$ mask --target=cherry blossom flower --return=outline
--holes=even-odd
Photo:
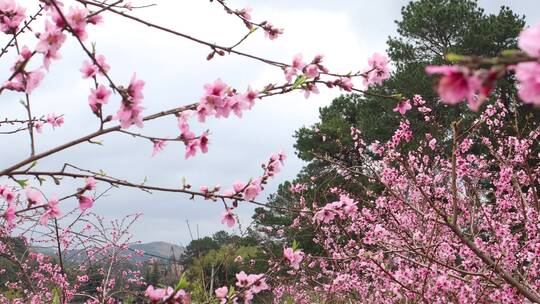
[[[78,196],[79,205],[79,209],[83,212],[93,206],[94,198],[82,195],[80,195]]]
[[[12,188],[4,186],[0,186],[0,196],[1,196],[9,203],[13,202],[16,196],[16,195]]]
[[[68,12],[66,16],[68,23],[76,36],[80,39],[84,41],[87,37],[86,27],[87,23],[87,17],[89,13],[88,9],[81,7],[71,7]]]
[[[64,123],[64,119],[63,116],[59,116],[54,114],[48,114],[46,118],[46,122],[50,124],[54,128],[59,127]]]
[[[393,110],[394,112],[398,112],[402,115],[404,115],[407,111],[412,109],[412,106],[409,99],[404,99],[402,101],[401,99]]]
[[[162,288],[155,288],[151,285],[149,285],[146,290],[145,295],[151,300],[155,302],[159,301],[165,298],[166,294],[166,290]]]
[[[1,31],[7,34],[13,34],[17,31],[20,24],[25,18],[25,9],[19,5],[13,0],[0,0],[0,31]]]
[[[151,156],[154,157],[156,154],[164,149],[166,145],[166,141],[162,140],[157,140],[153,141],[153,148]]]
[[[293,248],[289,247],[288,248],[284,248],[283,254],[285,259],[290,263],[293,268],[298,270],[302,261],[304,257],[304,253],[300,250],[293,250]]]
[[[53,198],[50,198],[46,206],[46,210],[42,215],[39,221],[40,225],[46,225],[48,220],[50,217],[57,218],[61,215],[61,212],[58,206],[59,204],[59,200],[55,197],[51,197]]]
[[[530,27],[523,30],[520,34],[518,40],[518,45],[520,49],[524,51],[531,56],[536,57],[540,56],[540,22],[535,25]]]
[[[106,73],[110,70],[110,66],[106,63],[105,58],[102,54],[95,56],[95,59],[98,65],[97,65],[90,61],[86,60],[83,63],[82,68],[81,66],[80,71],[83,75],[83,78],[88,78],[95,77],[98,73],[102,75],[105,74],[101,71],[103,71]]]
[[[320,75],[319,68],[317,65],[313,64],[309,64],[309,65],[305,67],[305,75],[309,78],[316,78]]]
[[[226,225],[230,228],[234,227],[234,226],[236,223],[236,217],[235,219],[233,212],[232,214],[232,209],[228,208],[225,212],[222,213],[221,219],[221,223]]]
[[[279,28],[274,27],[271,23],[267,22],[263,27],[264,32],[265,30],[265,35],[268,39],[273,40],[277,38],[278,38],[279,35],[283,34],[284,30]]]
[[[389,58],[385,55],[383,55],[378,53],[374,53],[371,58],[368,59],[368,63],[369,67],[364,72],[368,74],[364,78],[364,85],[367,87],[374,85],[378,85],[382,84],[382,82],[390,77],[390,70],[388,66],[389,62]]]
[[[42,133],[43,129],[43,125],[44,125],[42,121],[36,121],[33,123],[34,129],[35,127],[36,132],[41,133]]]
[[[45,31],[39,35],[39,41],[35,49],[37,53],[42,53],[44,56],[44,68],[48,69],[51,59],[58,59],[60,56],[58,52],[65,40],[66,36],[61,29],[55,26],[48,21],[45,21]]]
[[[476,76],[470,75],[470,71],[466,68],[454,66],[450,66],[428,66],[425,71],[429,74],[443,74],[438,84],[437,91],[443,102],[454,105],[466,99],[470,105],[476,103],[475,98],[475,92],[481,88],[481,80]]]
[[[341,77],[339,80],[339,82],[337,84],[340,88],[348,92],[351,92],[354,87],[354,85],[350,77]]]
[[[122,128],[128,128],[133,124],[141,128],[143,127],[143,122],[141,114],[144,109],[140,104],[143,98],[142,89],[144,88],[145,82],[142,80],[136,78],[136,74],[133,74],[129,85],[126,91],[127,96],[123,100],[120,108],[117,113],[116,117],[120,122]]]
[[[428,144],[428,146],[429,146],[431,150],[435,150],[437,142],[438,141],[434,138],[430,140]]]
[[[96,74],[99,68],[87,60],[86,59],[83,63],[82,67],[80,68],[80,72],[81,72],[83,76],[82,77],[86,79],[87,78],[94,77]]]
[[[266,282],[266,279],[264,274],[250,274],[249,277],[249,281],[251,281],[252,282],[250,290],[252,293],[256,294],[262,291],[269,289],[269,287]]]
[[[524,63],[519,63],[515,68],[515,72],[516,78],[519,82],[518,93],[519,97],[526,103],[530,103],[540,107],[540,64],[536,62],[526,62]]]
[[[254,278],[248,275],[243,271],[240,272],[235,275],[237,280],[236,285],[237,286],[243,288],[249,287],[253,282]]]
[[[218,288],[215,291],[216,297],[221,300],[221,303],[225,303],[226,302],[226,298],[228,294],[228,288],[225,286]]]
[[[255,178],[257,179],[252,180],[249,184],[244,190],[244,198],[249,201],[254,200],[262,190],[261,185],[261,179],[259,178]]]
[[[4,214],[4,217],[9,225],[11,226],[12,225],[16,215],[16,206],[14,203],[10,202],[8,202],[8,206]]]
[[[326,223],[327,224],[334,220],[336,213],[332,210],[330,210],[330,208],[325,207],[315,213],[314,217],[315,221],[320,222]]]
[[[4,83],[4,88],[11,90],[22,92],[25,92],[30,95],[34,89],[38,87],[41,81],[44,77],[44,73],[39,69],[29,72],[19,72],[10,82],[9,80]]]
[[[102,105],[107,103],[110,95],[111,95],[112,91],[108,89],[104,85],[100,84],[97,88],[93,88],[91,89],[91,93],[88,98],[88,102],[91,108],[94,113],[98,113],[99,109],[101,109]]]
[[[35,205],[39,205],[41,204],[42,196],[40,192],[31,188],[26,188],[25,191],[27,199],[29,206]]]
[[[95,178],[91,176],[87,178],[85,183],[84,190],[90,191],[94,190],[96,186],[96,182]]]

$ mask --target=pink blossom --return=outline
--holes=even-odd
[[[67,13],[66,18],[73,32],[79,39],[84,40],[87,38],[86,28],[87,22],[87,17],[89,13],[88,9],[81,7],[71,7]]]
[[[248,89],[246,93],[245,92],[244,97],[247,103],[248,109],[250,109],[252,108],[254,104],[256,99],[258,99],[258,97],[259,93],[251,88],[252,87],[248,87]]]
[[[142,92],[143,89],[145,85],[145,83],[143,80],[137,79],[136,74],[133,74],[128,87],[127,92],[130,97],[131,97],[131,102],[135,103],[139,103],[143,98],[144,96]]]
[[[257,179],[252,180],[249,184],[244,190],[244,198],[249,201],[254,200],[262,190],[261,186],[261,182],[260,178],[255,178]]]
[[[59,200],[55,197],[51,197],[53,198],[50,198],[46,206],[46,210],[42,215],[39,221],[40,225],[46,225],[48,220],[50,217],[57,218],[61,215],[61,212],[58,206],[59,204]]]
[[[428,144],[431,150],[435,150],[437,141],[434,137],[433,139],[430,140]]]
[[[8,206],[4,214],[4,218],[5,218],[9,226],[13,224],[13,221],[16,215],[16,205],[11,202],[8,202]]]
[[[100,14],[95,14],[93,15],[88,17],[87,20],[88,24],[90,24],[97,25],[102,23],[103,21],[103,16]]]
[[[230,228],[232,228],[236,223],[236,217],[235,219],[233,212],[232,214],[232,209],[228,208],[227,209],[226,211],[222,213],[221,219],[221,223],[226,225]]]
[[[269,287],[266,282],[266,279],[264,274],[250,274],[248,278],[248,280],[252,282],[251,286],[250,291],[256,294],[262,291],[269,289]]]
[[[243,288],[250,287],[253,282],[254,277],[251,277],[248,275],[243,271],[240,272],[235,275],[237,280],[236,285],[237,286]]]
[[[314,216],[315,221],[319,222],[323,222],[327,224],[334,220],[335,216],[336,215],[334,211],[329,209],[325,207],[316,212]]]
[[[199,189],[199,191],[204,194],[207,194],[209,190],[208,187],[203,185],[204,186],[200,186]]]
[[[79,195],[78,197],[79,205],[79,209],[83,212],[87,209],[91,208],[93,205],[94,200],[92,199],[94,198],[82,195]]]
[[[36,204],[38,205],[41,204],[42,196],[40,192],[31,188],[26,188],[25,191],[28,203],[29,203],[29,206]]]
[[[145,295],[151,300],[155,302],[162,300],[166,295],[166,290],[161,288],[155,288],[151,285],[149,285],[146,290]]]
[[[351,92],[354,86],[350,77],[341,77],[338,84],[340,88],[348,92]]]
[[[96,186],[96,182],[94,177],[91,176],[86,179],[84,190],[90,191],[94,190]]]
[[[209,144],[208,136],[207,132],[203,132],[199,138],[199,146],[200,148],[202,153],[207,153],[208,151],[208,142]]]
[[[388,66],[389,62],[389,58],[385,55],[380,54],[375,52],[372,57],[368,59],[368,63],[369,67],[365,71],[366,75],[364,77],[364,85],[367,87],[374,85],[378,85],[382,84],[384,80],[388,79],[390,76],[390,70]]]
[[[245,99],[243,95],[240,95],[236,94],[226,99],[228,100],[227,101],[227,106],[237,117],[241,118],[242,116],[242,111],[248,108],[248,104]]]
[[[515,68],[515,73],[516,77],[519,82],[518,94],[520,98],[526,103],[531,103],[537,106],[540,106],[540,64],[536,62],[527,62],[523,63],[519,63]]]
[[[91,89],[91,93],[88,98],[88,102],[91,108],[94,113],[98,113],[99,109],[101,109],[102,105],[107,103],[110,95],[111,95],[112,91],[108,89],[104,85],[100,84],[96,89]]]
[[[284,248],[283,254],[285,259],[290,263],[293,268],[298,270],[300,266],[301,261],[303,260],[304,254],[301,250],[293,250],[293,248],[289,247],[288,248]]]
[[[36,132],[41,133],[42,133],[43,129],[43,122],[41,121],[35,121],[33,124],[33,125],[36,130]]]
[[[239,193],[243,191],[245,187],[245,184],[239,181],[237,181],[233,183],[233,190],[237,193]]]
[[[409,100],[407,99],[403,99],[402,101],[401,99],[393,110],[394,112],[398,112],[402,115],[404,115],[408,110],[412,109],[412,106]]]
[[[140,128],[144,127],[143,126],[143,122],[141,114],[144,108],[138,105],[127,105],[123,103],[122,104],[115,117],[120,121],[121,127],[125,129],[130,127],[131,125],[135,125]]]
[[[98,69],[99,74],[104,75],[104,73],[105,73],[109,72],[110,68],[110,65],[107,64],[105,56],[101,54],[100,54],[96,56],[95,57],[96,61],[99,66]],[[143,85],[144,87],[144,83],[143,81]],[[142,90],[142,86],[140,89]],[[99,69],[100,68],[102,69]]]
[[[161,151],[165,148],[166,144],[166,141],[162,140],[156,140],[152,142],[154,143],[153,144],[152,157],[156,155],[159,151]]]
[[[540,56],[540,22],[535,25],[530,27],[523,30],[520,34],[518,40],[518,44],[519,48],[526,52],[531,56],[536,57]]]
[[[83,74],[83,78],[87,78],[94,77],[96,74],[99,68],[87,60],[86,59],[83,63],[83,64],[79,71]]]
[[[319,71],[319,67],[315,64],[309,64],[305,69],[305,75],[309,78],[316,78],[320,75]]]
[[[16,196],[16,195],[12,188],[6,187],[5,188],[4,187],[0,193],[5,200],[9,203],[12,203],[14,200]]]
[[[228,288],[225,286],[218,288],[215,291],[216,295],[219,299],[223,299],[227,297],[228,293]]]
[[[39,41],[36,47],[36,52],[42,53],[44,56],[44,68],[48,69],[51,59],[56,59],[60,57],[58,53],[66,38],[66,36],[61,29],[53,25],[49,21],[45,21],[45,31],[39,35]]]
[[[50,125],[54,128],[59,127],[64,123],[64,119],[63,116],[58,116],[54,114],[48,114],[46,118],[47,123],[52,124]]]
[[[23,92],[23,91],[30,95],[34,89],[38,87],[41,81],[44,77],[44,73],[39,69],[29,72],[19,72],[10,82],[9,80],[4,83],[4,87],[5,89]]]
[[[292,82],[293,76],[296,76],[300,70],[305,69],[303,68],[307,65],[302,61],[303,57],[301,53],[294,55],[291,66],[285,68],[284,71],[287,82]]]
[[[186,145],[185,158],[185,159],[189,159],[188,158],[196,155],[196,148],[199,147],[199,140],[197,139],[189,139]],[[190,133],[192,134],[191,131]]]
[[[246,7],[237,12],[239,15],[246,20],[251,20],[251,16],[252,8],[250,7]],[[251,24],[247,23],[249,29],[250,28],[251,30]]]
[[[292,64],[291,66],[296,69],[300,69],[300,70],[304,68],[306,64],[301,60],[303,60],[303,56],[300,52],[293,57]]]
[[[469,70],[465,68],[454,66],[450,66],[428,66],[425,71],[429,74],[442,74],[442,75],[437,88],[437,93],[445,103],[452,104],[456,104],[466,99],[471,106],[476,103],[475,98],[475,92],[479,90],[481,86],[481,82],[478,77],[469,75]]]
[[[141,80],[136,79],[136,74],[133,74],[129,85],[126,91],[127,96],[125,96],[123,100],[120,108],[117,113],[116,117],[120,122],[122,128],[128,128],[134,124],[140,128],[144,127],[143,126],[143,120],[141,114],[144,109],[140,104],[143,98],[142,89],[144,88],[145,82]]]
[[[13,0],[0,0],[0,31],[1,31],[7,34],[12,34],[17,31],[20,24],[25,18],[25,9],[19,5]]]
[[[319,90],[315,84],[311,83],[307,83],[304,88],[304,96],[306,99],[309,98],[311,93],[318,94],[319,94]]]
[[[82,66],[80,69],[81,73],[83,74],[83,78],[88,78],[95,77],[98,73],[104,76],[103,72],[107,73],[110,69],[110,67],[106,62],[105,56],[100,54],[100,55],[95,56],[95,59],[97,63],[97,65],[90,61],[86,60],[84,61]],[[144,81],[143,84],[144,86]]]
[[[264,32],[265,30],[265,35],[268,39],[272,40],[276,39],[279,35],[283,34],[284,29],[275,28],[271,23],[267,22],[263,27]]]

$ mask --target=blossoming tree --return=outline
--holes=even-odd
[[[310,303],[314,301],[395,303],[399,302],[474,303],[483,302],[508,303],[539,302],[539,283],[537,274],[538,252],[538,220],[540,172],[540,122],[531,118],[517,119],[522,112],[522,102],[538,108],[538,84],[534,70],[538,67],[539,25],[523,30],[519,38],[519,50],[503,52],[498,58],[481,58],[450,54],[446,57],[455,65],[427,67],[426,73],[442,75],[436,88],[442,102],[451,105],[466,101],[473,112],[482,109],[476,120],[469,124],[459,120],[440,128],[452,130],[447,134],[452,147],[440,145],[431,133],[417,134],[411,128],[405,113],[423,116],[426,122],[434,122],[433,110],[419,95],[400,101],[394,110],[403,115],[402,123],[387,143],[366,142],[361,133],[352,125],[350,131],[355,144],[355,166],[334,155],[314,155],[325,162],[346,181],[361,190],[353,193],[337,186],[321,196],[333,197],[333,202],[318,207],[316,201],[307,203],[303,194],[317,183],[292,186],[291,191],[297,193],[299,214],[292,225],[296,227],[309,227],[316,231],[314,241],[322,247],[325,255],[304,255],[299,248],[285,248],[284,258],[289,264],[291,276],[283,275],[279,286],[275,286],[274,294],[284,299],[293,299],[298,303]],[[492,96],[498,79],[506,75],[515,75],[518,82],[517,95],[520,101],[510,103]],[[418,148],[411,149],[407,144],[413,140],[420,143]],[[438,125],[433,123],[433,132],[438,132]],[[490,96],[496,100],[485,105]]]
[[[5,143],[12,136],[27,136],[29,145],[20,147],[20,159],[0,171],[0,188],[2,221],[0,255],[19,269],[17,279],[4,283],[12,292],[9,296],[0,295],[2,302],[67,303],[78,297],[89,303],[114,303],[119,295],[133,292],[130,286],[143,285],[143,277],[136,271],[121,271],[114,265],[139,253],[122,254],[132,241],[127,229],[138,215],[106,224],[102,217],[92,213],[93,203],[112,187],[123,187],[151,191],[172,192],[224,203],[221,223],[232,227],[238,222],[233,212],[240,202],[257,203],[255,199],[274,175],[278,173],[285,158],[284,153],[276,153],[265,163],[260,177],[233,184],[229,190],[201,185],[196,191],[188,184],[175,188],[125,180],[73,164],[57,163],[57,170],[41,169],[40,162],[68,149],[90,142],[112,133],[119,133],[150,142],[153,156],[172,142],[183,144],[186,159],[208,151],[209,133],[195,134],[190,126],[194,123],[204,124],[210,118],[239,117],[262,100],[295,91],[303,91],[306,98],[319,92],[320,86],[364,93],[352,83],[359,77],[366,86],[379,84],[389,76],[388,60],[385,55],[376,54],[368,61],[365,69],[352,73],[331,72],[324,66],[322,54],[306,62],[301,55],[296,55],[290,64],[242,52],[237,47],[259,29],[272,41],[284,32],[267,21],[257,22],[252,20],[249,9],[233,9],[223,0],[215,3],[246,26],[247,32],[232,46],[217,45],[133,15],[131,11],[145,9],[122,1],[53,0],[33,1],[26,7],[14,0],[0,0],[0,27],[6,42],[0,53],[2,59],[10,62],[11,67],[0,88],[0,94],[13,94],[21,99],[26,117],[11,117],[7,112],[0,122]],[[128,84],[112,78],[109,72],[115,65],[91,43],[91,27],[107,27],[107,14],[121,17],[125,22],[142,24],[156,30],[209,47],[208,61],[217,56],[241,56],[267,64],[283,71],[285,78],[260,88],[249,87],[243,91],[230,87],[221,79],[207,81],[198,102],[150,113],[144,107],[144,87],[147,80],[142,80],[134,72]],[[88,114],[96,118],[95,131],[67,139],[61,144],[41,151],[36,145],[36,140],[47,126],[59,129],[70,114],[37,113],[32,105],[36,90],[48,75],[49,68],[60,60],[64,44],[69,40],[75,41],[86,58],[77,68],[90,87],[86,103]],[[249,302],[254,295],[270,288],[266,283],[268,274],[247,274],[242,272],[237,275],[237,291],[223,287],[216,290],[217,298]],[[175,288],[147,287],[146,295],[151,302],[189,303],[189,294],[181,283]],[[39,253],[17,254],[10,241],[15,237],[30,244],[43,243],[55,244],[57,261]],[[144,125],[159,119],[177,120],[178,130],[174,137],[144,134]],[[98,261],[103,278],[94,294],[85,293],[83,286],[88,280],[87,269]],[[68,272],[62,260],[70,249],[82,249],[86,260],[74,273]],[[289,250],[285,252],[295,267],[299,267],[300,255]],[[44,185],[53,185],[67,194],[59,197]],[[63,182],[63,177],[78,180],[79,185],[72,188]],[[69,211],[63,204],[71,200],[78,202],[78,208]]]
[[[190,126],[195,123],[203,124],[209,119],[239,117],[264,99],[301,90],[305,97],[318,93],[321,86],[370,95],[364,88],[380,84],[390,76],[387,56],[374,53],[363,70],[347,73],[328,71],[321,55],[307,61],[299,54],[287,63],[240,51],[238,47],[259,29],[272,41],[284,32],[267,21],[253,22],[249,9],[235,9],[223,0],[214,3],[244,24],[247,30],[233,46],[221,46],[135,16],[131,12],[142,8],[123,1],[49,0],[33,1],[35,13],[13,0],[0,0],[0,29],[8,39],[0,54],[4,60],[12,60],[10,70],[0,89],[0,95],[10,91],[21,97],[26,117],[5,117],[0,124],[6,137],[19,135],[28,137],[28,154],[21,153],[21,159],[0,170],[0,189],[2,222],[0,254],[19,268],[18,279],[5,283],[15,294],[0,296],[2,301],[68,303],[79,296],[89,303],[115,303],[120,294],[137,293],[130,287],[143,285],[143,279],[138,271],[121,271],[114,265],[132,256],[123,254],[131,241],[128,229],[135,216],[105,224],[102,218],[92,214],[93,203],[110,187],[123,187],[151,191],[171,192],[223,203],[222,223],[231,227],[237,223],[234,212],[241,202],[261,204],[255,200],[270,179],[278,173],[285,159],[283,152],[271,155],[257,178],[236,182],[227,189],[202,185],[195,191],[189,184],[173,188],[125,180],[73,164],[59,163],[56,170],[43,170],[39,161],[114,132],[149,141],[154,155],[173,142],[183,144],[185,159],[208,152],[209,132],[195,133]],[[295,301],[310,303],[316,298],[394,303],[399,301],[454,302],[474,302],[486,298],[495,302],[540,301],[538,274],[538,184],[540,179],[538,138],[540,131],[537,120],[520,126],[504,118],[516,108],[497,102],[486,107],[480,119],[466,126],[457,121],[452,126],[452,154],[446,155],[429,134],[414,134],[405,118],[389,143],[366,144],[357,130],[351,127],[362,166],[351,168],[328,156],[318,156],[334,165],[339,174],[366,190],[359,196],[334,187],[328,195],[336,196],[335,202],[313,209],[307,208],[301,194],[307,185],[296,187],[299,196],[297,225],[314,225],[318,233],[315,238],[329,254],[323,257],[305,255],[296,243],[283,248],[283,256],[271,263],[266,273],[250,274],[241,271],[230,285],[217,287],[213,301],[224,303],[251,302],[256,295],[271,288],[277,300],[291,295]],[[144,106],[144,81],[134,73],[129,83],[122,83],[108,74],[115,64],[90,43],[92,26],[107,26],[107,14],[209,47],[208,61],[217,56],[242,56],[282,70],[284,78],[260,88],[234,89],[218,78],[203,85],[200,101],[148,114]],[[466,100],[473,111],[478,111],[492,93],[498,79],[507,73],[515,73],[519,86],[518,94],[523,102],[539,105],[540,25],[524,31],[520,38],[520,51],[509,51],[496,58],[482,58],[452,55],[447,58],[456,65],[428,67],[426,73],[442,75],[436,89],[443,103],[453,104]],[[32,98],[52,65],[59,60],[63,45],[69,39],[74,40],[87,58],[78,68],[91,87],[87,100],[88,114],[96,118],[95,131],[65,140],[62,144],[42,151],[36,148],[35,141],[47,124],[58,129],[70,113],[59,115],[33,111]],[[146,300],[155,303],[190,303],[189,291],[182,279],[177,286],[164,288],[153,286],[145,288]],[[58,262],[38,253],[17,254],[9,240],[15,236],[29,242],[50,242],[56,245]],[[430,111],[421,96],[386,96],[401,115],[418,110],[429,122]],[[145,134],[143,126],[159,119],[174,119],[178,127],[175,137]],[[67,272],[62,261],[68,249],[82,247],[87,258],[73,274]],[[98,259],[103,278],[93,295],[81,288],[89,280],[85,272]],[[414,151],[408,151],[404,144],[414,136],[425,136],[424,144]],[[58,198],[42,185],[51,183],[70,193]],[[74,178],[80,185],[67,190],[61,178]],[[62,204],[70,200],[78,201],[78,208],[69,211]],[[476,132],[482,128],[489,130],[489,137]],[[47,231],[37,238],[34,233],[41,229]]]

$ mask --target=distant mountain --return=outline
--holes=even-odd
[[[151,258],[165,258],[167,259],[172,258],[173,254],[177,261],[181,255],[185,251],[185,247],[165,242],[150,242],[152,243],[135,244],[130,246],[130,249],[137,250],[142,250],[145,252],[145,256],[141,258],[144,261],[148,260]]]
[[[158,241],[159,242],[154,242],[138,244],[134,244],[129,246],[130,251],[137,250],[141,250],[145,252],[144,256],[138,257],[139,256],[134,257],[133,262],[144,262],[149,260],[153,258],[156,259],[169,259],[174,256],[178,260],[181,255],[185,250],[185,247],[170,243],[166,242]],[[79,260],[84,259],[84,254],[80,254],[82,250],[69,250],[68,252],[64,252],[64,255],[74,262]],[[53,256],[57,253],[56,249],[52,248],[35,247],[31,247],[34,251]],[[126,250],[126,255],[128,252]]]

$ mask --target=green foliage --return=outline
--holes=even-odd
[[[260,257],[260,248],[257,246],[239,246],[231,244],[222,246],[218,249],[213,249],[194,259],[192,263],[188,268],[186,272],[186,276],[189,281],[189,288],[192,298],[195,302],[207,300],[214,296],[213,292],[217,287],[226,286],[230,282],[236,282],[235,275],[242,270],[248,273],[258,273],[266,271],[266,264],[257,259]],[[234,260],[239,256],[243,257],[241,262]],[[253,264],[249,261],[253,259],[257,262]]]

